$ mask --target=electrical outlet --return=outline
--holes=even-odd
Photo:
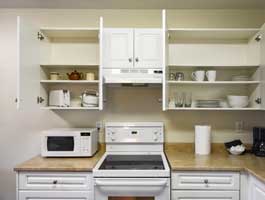
[[[101,129],[103,128],[103,122],[102,121],[98,121],[97,123],[96,121],[96,128]]]
[[[236,121],[235,124],[235,132],[239,133],[243,133],[244,131],[244,121]]]

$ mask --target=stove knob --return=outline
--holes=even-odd
[[[115,136],[112,135],[111,137],[111,141],[115,141]]]
[[[155,142],[158,141],[158,136],[156,135],[155,134],[153,138]]]

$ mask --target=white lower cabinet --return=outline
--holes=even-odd
[[[193,171],[180,171],[172,173],[172,196],[171,200],[231,200],[240,200],[240,176],[239,172],[219,172],[213,171],[209,172],[205,171],[201,171],[197,172]]]
[[[180,190],[177,191],[177,190],[172,192],[172,200],[239,200],[239,192],[237,191],[202,191]]]
[[[67,200],[92,200],[92,195],[93,195],[91,191],[90,192],[88,191],[20,191],[19,194],[19,200]]]
[[[92,173],[86,172],[19,172],[17,175],[17,200],[78,200],[93,200],[94,198],[93,180]]]
[[[248,200],[265,200],[265,183],[262,182],[257,179],[251,175],[250,174],[248,188],[249,188],[248,195]]]

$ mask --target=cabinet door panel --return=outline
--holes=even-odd
[[[40,47],[40,43],[37,37],[38,32],[38,28],[28,23],[22,18],[18,16],[17,21],[17,52],[18,56],[17,61],[17,73],[18,71],[17,78],[17,108],[20,109],[27,109],[27,108],[31,109],[35,107],[39,107],[37,103],[37,97],[40,91],[39,82],[39,60],[40,56],[39,53]]]
[[[19,200],[92,200],[93,198],[93,194],[92,192],[82,191],[75,192],[71,191],[30,191],[20,191],[19,194]]]
[[[237,191],[201,191],[191,190],[193,191],[185,190],[180,190],[178,191],[173,191],[172,194],[172,200],[239,200],[239,192]]]
[[[263,183],[255,178],[251,176],[250,178],[249,187],[249,200],[265,200],[265,183]]]
[[[104,56],[103,54],[104,61],[104,65],[103,63],[104,68],[129,68],[133,67],[133,29],[104,29],[103,38],[104,36]]]
[[[162,68],[162,54],[163,50],[162,47],[162,29],[135,29],[135,67],[140,68]]]
[[[261,57],[260,55],[260,60],[261,66],[260,64],[261,70],[261,84],[262,82],[261,89],[261,105],[264,110],[265,108],[265,24],[264,24],[261,29],[261,34],[262,36],[260,50],[261,52],[260,53]]]

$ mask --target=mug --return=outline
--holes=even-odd
[[[192,72],[192,74],[191,75],[193,80],[196,81],[204,81],[205,75],[205,71],[201,70],[197,70],[199,71]]]
[[[95,74],[93,73],[86,73],[86,80],[95,80]]]
[[[208,81],[212,82],[216,80],[216,71],[214,70],[210,70],[206,72],[206,76]]]
[[[50,72],[50,80],[59,80],[59,73],[57,72]]]

